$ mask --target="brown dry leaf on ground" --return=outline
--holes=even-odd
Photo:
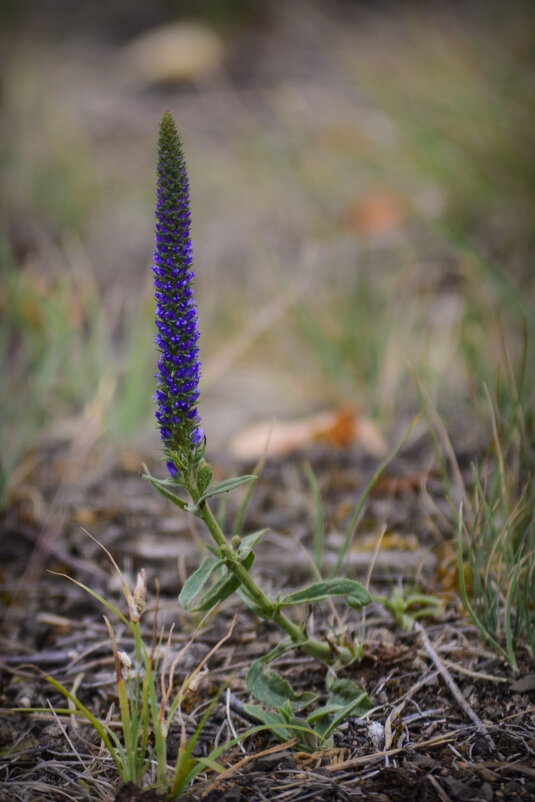
[[[405,212],[400,197],[391,191],[379,190],[373,192],[361,202],[355,204],[349,211],[349,224],[366,237],[381,237],[392,234],[402,228],[405,220]]]
[[[305,450],[317,442],[321,442],[341,448],[346,448],[356,443],[360,443],[366,452],[375,457],[384,457],[387,452],[387,444],[375,423],[349,407],[331,411],[326,411],[291,421],[275,421],[264,420],[247,428],[233,437],[229,444],[229,450],[233,457],[246,461],[254,461],[262,457],[267,448],[267,456],[274,458],[280,458],[301,450]]]

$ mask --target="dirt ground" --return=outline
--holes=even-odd
[[[463,612],[456,595],[455,560],[446,537],[443,491],[424,435],[395,461],[368,501],[345,571],[364,581],[371,567],[381,521],[390,523],[372,573],[371,592],[384,593],[395,584],[406,586],[416,578],[420,589],[438,595],[445,604],[438,618],[422,621],[424,631],[405,632],[380,603],[367,607],[366,616],[337,610],[345,633],[363,643],[364,658],[341,674],[361,684],[376,706],[368,719],[351,718],[337,731],[334,749],[310,754],[281,748],[266,735],[253,736],[224,756],[226,766],[242,766],[217,783],[212,776],[200,780],[184,798],[195,800],[465,800],[532,799],[535,792],[533,674],[527,661],[515,672],[485,646]],[[64,705],[60,695],[49,687],[38,671],[49,672],[76,692],[95,714],[105,718],[114,696],[113,661],[98,603],[78,586],[51,572],[67,574],[121,605],[118,581],[102,551],[82,530],[89,530],[131,574],[145,567],[153,606],[156,579],[160,583],[162,612],[167,628],[174,621],[173,647],[179,648],[191,634],[191,623],[175,602],[182,575],[198,565],[202,534],[151,489],[136,471],[137,454],[123,453],[118,464],[97,450],[90,455],[83,475],[73,485],[72,454],[59,444],[33,456],[15,503],[3,516],[3,603],[5,611],[0,696],[2,708]],[[1,729],[2,800],[116,799],[156,799],[154,792],[117,786],[110,759],[99,752],[89,726],[50,714],[3,714]],[[225,633],[234,612],[239,616],[232,638],[213,655],[188,712],[188,730],[218,687],[230,678],[230,696],[220,701],[199,742],[200,754],[234,731],[242,732],[251,724],[240,716],[240,702],[249,701],[244,676],[248,663],[274,646],[281,635],[270,624],[256,620],[231,599],[203,631],[177,671],[183,677]],[[311,544],[310,496],[302,471],[301,457],[267,463],[248,512],[247,529],[272,528],[256,558],[263,584],[273,591],[301,584],[310,570],[305,555]],[[318,445],[307,454],[324,494],[327,538],[323,564],[332,566],[340,531],[376,463],[358,447],[342,452]],[[323,691],[324,671],[313,659],[297,654],[279,660],[278,669],[296,687]],[[333,612],[322,608],[308,624],[320,637],[333,622]],[[228,475],[231,465],[215,463],[219,473]],[[123,631],[118,629],[118,645],[128,644]],[[150,641],[150,603],[145,626]],[[169,735],[170,757],[177,738]]]

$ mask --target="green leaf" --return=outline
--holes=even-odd
[[[317,708],[309,715],[308,715],[306,720],[309,725],[314,724],[327,716],[340,711],[341,707],[339,704],[327,704],[327,705]]]
[[[328,679],[327,684],[329,695],[329,704],[337,704],[341,706],[352,704],[355,700],[359,700],[363,707],[363,712],[366,712],[373,707],[373,703],[369,696],[364,693],[365,699],[361,699],[363,692],[359,686],[351,680],[346,678],[332,680]]]
[[[187,504],[182,499],[166,488],[169,486],[179,486],[176,482],[169,480],[160,480],[152,476],[145,465],[143,465],[144,471],[143,475],[158,492],[174,504],[183,510],[187,510]]]
[[[279,674],[265,665],[269,656],[255,660],[250,667],[246,679],[247,685],[252,694],[259,700],[273,707],[281,708],[287,700],[290,704],[293,710],[298,710],[306,707],[312,703],[318,698],[317,694],[308,691],[296,693],[288,682]]]
[[[284,707],[274,711],[266,711],[258,705],[244,704],[244,710],[249,714],[265,724],[273,734],[283,741],[298,738],[297,748],[311,752],[316,751],[320,747],[330,745],[310,727],[304,719],[296,718],[292,713],[291,708],[287,702]]]
[[[240,579],[230,572],[221,577],[215,584],[201,599],[199,605],[195,608],[195,612],[202,612],[210,610],[217,604],[225,600],[240,587]],[[249,571],[254,561],[254,555],[251,551],[242,562],[242,565]]]
[[[241,536],[243,529],[245,518],[249,503],[253,493],[256,483],[252,482],[250,485],[245,494],[237,514],[233,534]],[[264,457],[254,470],[254,475],[259,477],[264,463]]]
[[[317,602],[335,596],[346,596],[352,600],[347,602],[353,607],[358,603],[360,607],[371,602],[371,596],[364,586],[360,583],[353,580],[341,578],[335,578],[312,584],[303,590],[292,593],[285,596],[279,601],[281,607],[297,604]]]
[[[363,600],[362,597],[358,597],[351,594],[345,597],[345,601],[348,606],[357,611],[361,609],[364,606],[369,603],[369,600]]]
[[[212,557],[206,557],[198,568],[186,581],[182,589],[178,598],[179,603],[187,610],[193,600],[198,596],[214,570],[218,567],[223,564],[223,560]]]
[[[257,479],[257,475],[244,475],[246,476],[231,478],[226,480],[211,487],[198,498],[197,505],[199,505],[206,500],[214,496],[229,492],[234,489],[244,484]]]
[[[160,485],[176,487],[184,487],[180,480],[169,477],[163,479],[159,479],[153,476],[150,472],[146,464],[144,462],[142,465],[143,471],[142,478],[152,479]]]
[[[328,679],[327,683],[330,690],[328,703],[314,711],[307,718],[307,723],[314,726],[315,731],[324,738],[328,738],[335,728],[351,715],[360,716],[372,709],[373,705],[372,701],[366,693],[357,685],[349,679],[338,679],[333,681]]]
[[[283,741],[291,740],[293,736],[291,729],[287,726],[287,722],[284,716],[277,712],[266,711],[258,705],[244,704],[244,711],[264,724],[279,738]]]
[[[350,716],[360,716],[370,710],[374,706],[366,693],[362,691],[359,697],[358,697],[339,710],[330,721],[325,719],[317,724],[316,729],[319,734],[326,738],[333,732],[338,725],[342,723]]]
[[[261,538],[265,534],[269,531],[269,528],[264,528],[248,535],[242,538],[239,549],[240,557],[242,557],[248,553],[256,544]]]

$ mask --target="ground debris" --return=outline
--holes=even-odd
[[[358,683],[377,705],[368,719],[349,719],[336,732],[334,748],[312,754],[297,752],[263,734],[243,740],[244,755],[237,747],[221,758],[224,775],[203,774],[183,797],[184,802],[233,802],[363,800],[372,802],[473,800],[530,799],[535,797],[535,709],[532,703],[532,666],[520,664],[518,674],[484,647],[475,628],[468,623],[454,594],[445,594],[439,620],[429,620],[409,633],[402,630],[382,603],[368,607],[364,635],[358,618],[340,609],[318,608],[308,623],[320,637],[334,626],[345,626],[348,637],[363,638],[363,659],[340,674]],[[69,687],[77,687],[80,698],[103,720],[116,703],[113,658],[100,604],[69,577],[88,585],[125,612],[120,585],[101,548],[80,530],[80,514],[91,519],[91,533],[115,555],[131,586],[140,567],[148,573],[149,599],[141,627],[150,643],[156,606],[154,580],[160,581],[159,614],[167,629],[174,623],[170,652],[177,655],[191,635],[191,623],[175,602],[184,577],[199,563],[200,539],[180,515],[171,518],[165,504],[142,480],[113,465],[109,473],[95,471],[93,484],[64,498],[61,522],[52,539],[42,521],[21,520],[16,507],[6,511],[6,588],[1,598],[6,607],[18,594],[17,584],[34,549],[44,546],[41,572],[32,576],[36,587],[25,587],[25,615],[11,618],[11,637],[2,639],[4,657],[0,661],[0,705],[3,709],[64,706],[64,700],[47,685],[40,671],[48,671]],[[4,800],[53,802],[57,799],[151,802],[164,798],[151,789],[119,784],[112,761],[99,752],[98,740],[85,722],[49,713],[5,713],[0,733],[0,781]],[[311,543],[308,488],[295,463],[268,464],[249,511],[249,528],[274,527],[257,557],[265,585],[274,593],[283,585],[294,589],[312,569],[305,558]],[[208,754],[216,739],[243,733],[252,725],[239,714],[249,699],[244,679],[249,663],[279,642],[273,626],[243,611],[232,637],[213,657],[184,706],[189,736],[194,732],[197,711],[230,677],[233,702],[227,710],[221,700],[197,744],[197,755]],[[393,521],[392,554],[406,543],[409,556],[433,550],[443,537],[438,527],[427,529],[428,507],[418,519],[419,487],[394,481],[396,475],[415,475],[422,456],[417,454],[392,466],[393,481],[369,502],[364,525],[372,533],[382,515]],[[332,529],[339,528],[338,516],[373,469],[368,460],[318,449],[310,456],[325,499],[325,520]],[[231,598],[201,633],[175,670],[180,680],[206,656],[227,629],[237,606]],[[324,670],[310,658],[292,654],[282,657],[277,669],[297,688],[324,693]],[[394,571],[384,560],[375,567],[372,579],[385,597],[394,582],[403,589],[415,566],[406,575],[399,560]],[[176,755],[180,733],[173,724],[169,736],[169,759]],[[436,577],[420,566],[420,585],[428,593]],[[43,516],[54,497],[46,485],[42,488]],[[117,632],[118,648],[128,649],[128,632]],[[370,548],[366,572],[375,552]],[[49,573],[47,567],[66,576]]]

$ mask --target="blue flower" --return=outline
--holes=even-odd
[[[171,455],[179,454],[182,462],[189,463],[204,445],[204,435],[197,409],[201,368],[198,343],[199,337],[197,307],[194,299],[192,285],[194,274],[192,269],[193,249],[190,237],[190,220],[189,185],[181,143],[172,114],[166,110],[160,124],[156,218],[156,244],[153,267],[156,303],[156,325],[158,332],[155,340],[160,352],[155,399],[157,406],[156,417],[165,449],[171,458],[166,464],[173,478],[177,478],[177,469]]]

